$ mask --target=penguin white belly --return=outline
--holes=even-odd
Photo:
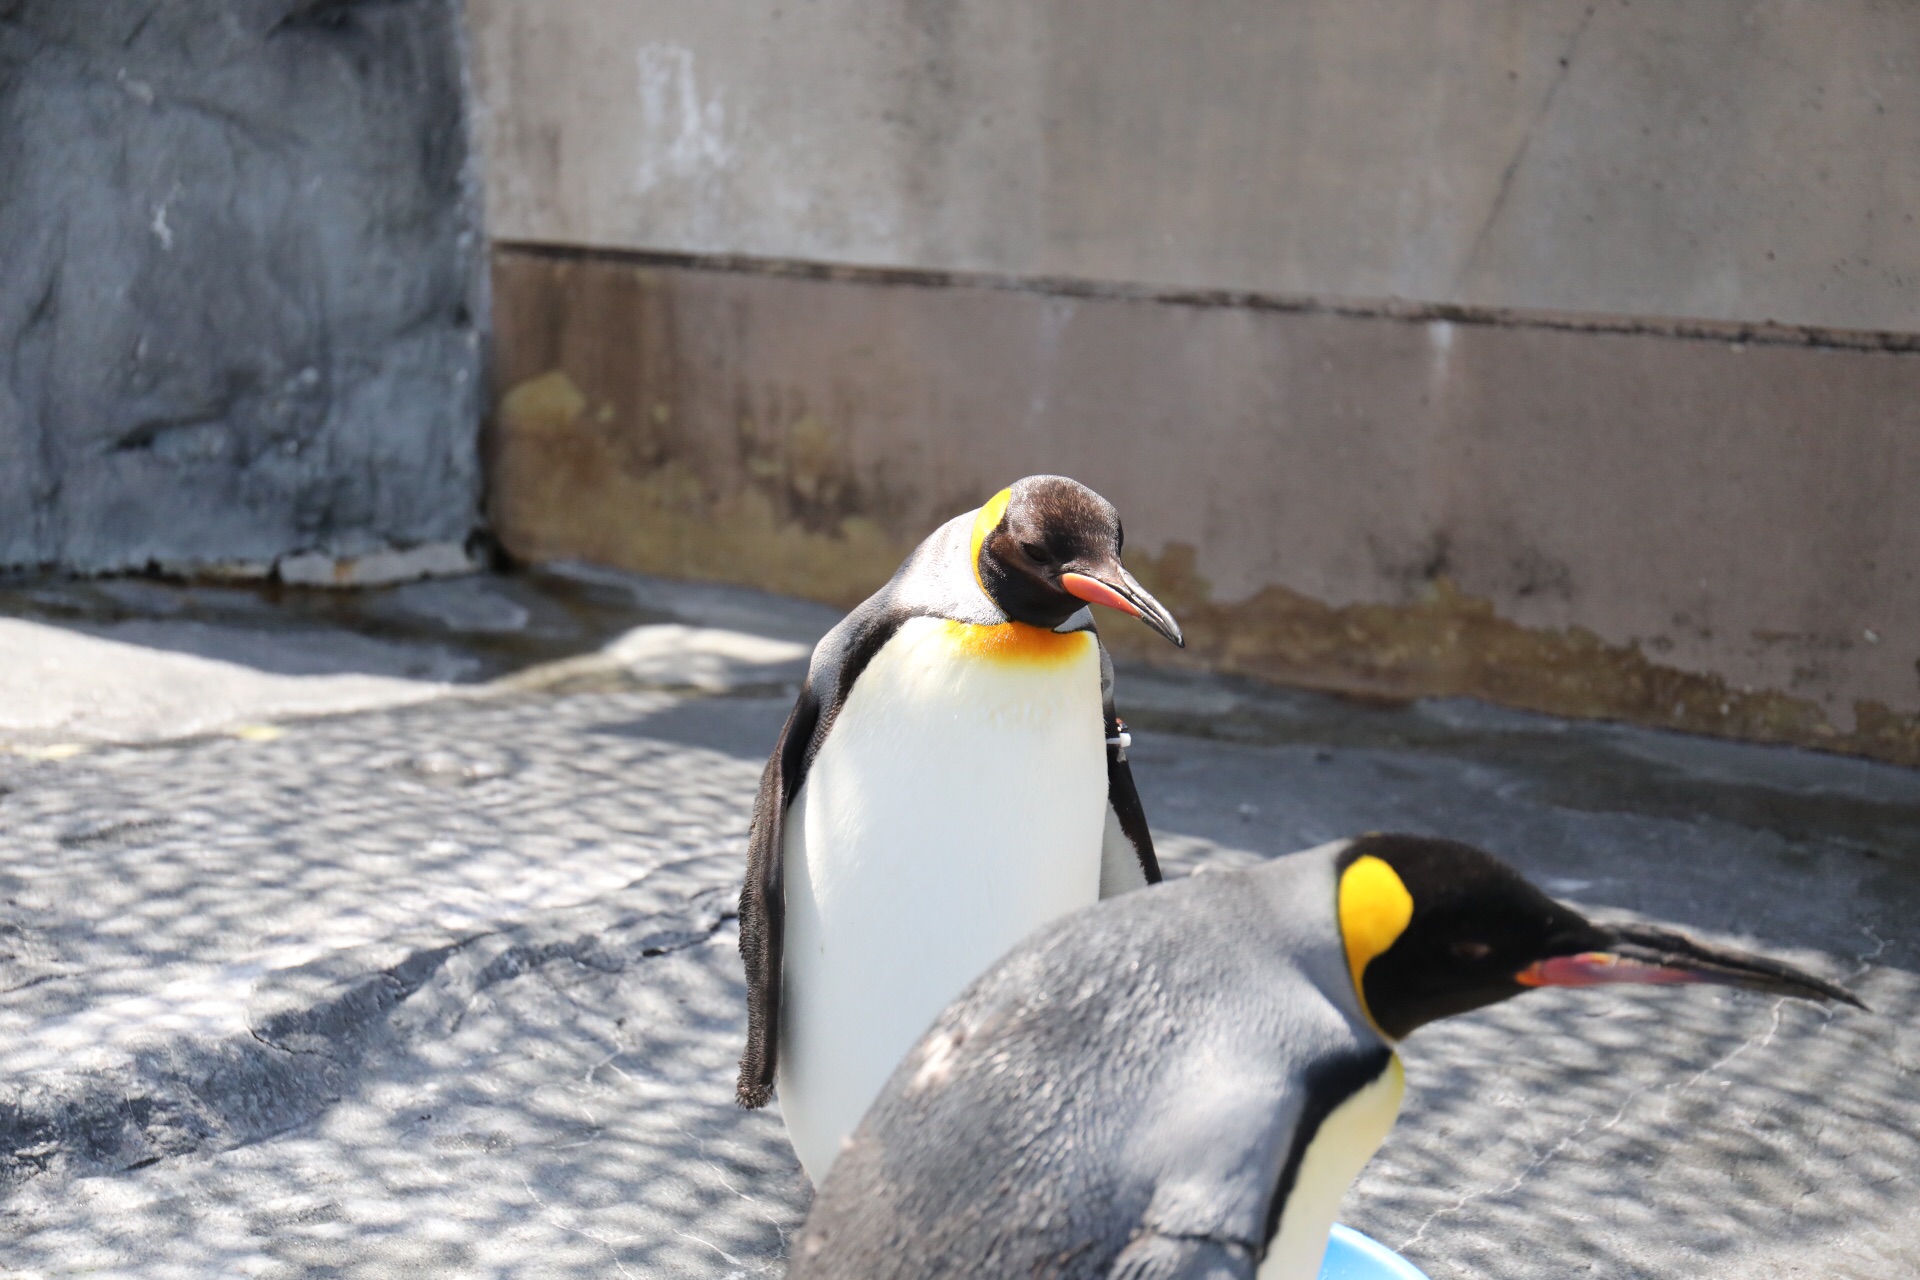
[[[785,924],[778,1094],[793,1145],[816,1186],[891,1072],[944,1006],[1014,943],[1046,921],[1098,900],[1108,804],[1098,648],[1091,633],[1060,635],[1028,627],[983,627],[919,617],[906,622],[858,676],[788,812],[784,841]]]
[[[1257,1275],[1257,1280],[1314,1280],[1319,1274],[1330,1232],[1344,1194],[1385,1139],[1397,1117],[1406,1085],[1402,1064],[1395,1054],[1380,1076],[1354,1093],[1324,1119],[1305,1153],[1276,1231]]]

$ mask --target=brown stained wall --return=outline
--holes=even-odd
[[[871,590],[925,531],[1023,473],[1075,474],[1117,502],[1128,524],[1130,562],[1181,616],[1192,642],[1184,660],[1318,687],[1386,695],[1469,694],[1516,706],[1825,747],[1920,765],[1920,416],[1920,356],[1839,335],[1766,334],[1506,316],[1439,318],[1392,308],[1141,297],[856,272],[725,269],[600,253],[500,247],[494,275],[500,397],[491,446],[493,517],[507,549],[531,561],[575,556],[640,570],[730,580],[850,604]]]

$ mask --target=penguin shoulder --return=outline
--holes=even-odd
[[[1243,1242],[1259,1252],[1276,1231],[1280,1213],[1326,1120],[1390,1069],[1393,1052],[1370,1028],[1358,1027],[1310,981],[1300,981],[1226,999],[1158,1079],[1140,1114],[1150,1118],[1138,1134],[1127,1162],[1152,1176],[1153,1189],[1140,1226],[1161,1234]]]
[[[900,616],[925,616],[981,625],[997,625],[1009,619],[988,597],[975,571],[972,529],[974,513],[969,512],[947,521],[920,543],[873,599],[884,600],[887,611]]]
[[[1008,621],[981,590],[969,563],[971,513],[947,521],[919,544],[889,580],[827,632],[816,645],[810,660],[806,685],[822,707],[820,737],[824,734],[854,685],[871,661],[914,618],[928,618],[993,627]]]

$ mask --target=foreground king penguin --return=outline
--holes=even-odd
[[[1087,487],[1058,475],[1025,478],[929,535],[884,587],[825,636],[761,779],[740,906],[740,945],[748,983],[749,1036],[736,1091],[743,1106],[763,1106],[776,1086],[793,1146],[816,1185],[900,1059],[949,1000],[1033,928],[1110,895],[1160,879],[1111,696],[1111,664],[1093,628],[1090,603],[1135,615],[1177,646],[1183,640],[1174,619],[1121,567],[1122,527],[1113,506]]]
[[[1846,990],[1772,960],[1707,946],[1657,928],[1597,925],[1541,894],[1502,862],[1465,844],[1380,834],[1295,854],[1249,870],[1203,875],[1095,906],[1037,933],[990,970],[944,1012],[892,1076],[818,1193],[792,1256],[789,1280],[921,1280],[945,1276],[1232,1280],[1314,1280],[1341,1197],[1395,1122],[1404,1084],[1396,1043],[1421,1025],[1548,985],[1719,983],[1803,998],[1857,1002]]]

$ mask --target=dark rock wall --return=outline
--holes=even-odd
[[[338,555],[466,537],[477,521],[484,248],[468,142],[459,3],[449,0],[0,0],[0,565],[55,564],[80,570],[268,562],[303,550]]]

